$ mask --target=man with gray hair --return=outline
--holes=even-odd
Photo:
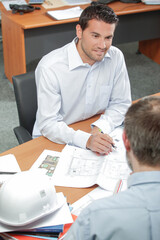
[[[95,239],[108,240],[152,240],[160,240],[160,97],[147,97],[132,105],[126,114],[124,125],[123,139],[126,150],[127,158],[129,165],[133,172],[128,179],[128,189],[125,191],[111,197],[97,200],[92,203],[87,207],[83,211],[72,226],[64,240],[91,240]]]

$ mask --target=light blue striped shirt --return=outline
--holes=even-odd
[[[154,171],[150,172],[141,172],[132,174],[129,178],[128,183],[128,190],[125,191],[111,197],[98,200],[95,201],[91,204],[85,209],[83,211],[72,226],[67,235],[65,240],[160,240],[160,171]]]

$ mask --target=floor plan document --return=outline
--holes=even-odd
[[[118,128],[112,132],[111,136],[113,139],[117,149],[113,149],[112,153],[106,156],[106,155],[102,156],[98,156],[90,150],[86,150],[72,146],[67,145],[63,150],[57,166],[53,177],[55,185],[60,186],[72,187],[81,188],[89,187],[93,185],[97,184],[104,189],[111,191],[114,190],[118,180],[122,178],[123,184],[122,189],[124,190],[126,187],[126,181],[129,175],[130,170],[127,164],[126,158],[126,154],[122,138],[122,128]]]
[[[41,173],[46,175],[50,177],[54,176],[53,175],[59,160],[61,153],[59,152],[54,151],[50,150],[44,150],[39,157],[35,162],[30,169],[31,170],[37,170],[37,169],[42,172]]]

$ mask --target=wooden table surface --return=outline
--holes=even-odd
[[[0,156],[2,156],[8,154],[14,154],[20,167],[22,171],[29,170],[33,163],[35,162],[42,152],[42,151],[46,149],[61,152],[65,145],[57,144],[52,142],[46,138],[42,136],[25,143],[21,145],[19,145],[0,154]],[[86,194],[95,188],[97,186],[93,186],[89,188],[76,188],[60,187],[56,187],[57,192],[63,192],[66,197],[67,195],[67,201],[71,203],[72,203],[78,200],[78,199]],[[100,115],[97,115],[93,117],[83,121],[72,124],[69,126],[76,130],[80,129],[86,132],[90,132],[90,125],[99,118]],[[157,96],[160,96],[160,92],[153,95]],[[138,100],[134,101],[132,102],[134,103],[138,101]]]

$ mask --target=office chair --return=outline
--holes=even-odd
[[[32,132],[34,124],[36,118],[37,104],[37,94],[35,80],[35,76],[34,72],[30,72],[28,73],[27,73],[15,76],[12,77],[14,90],[17,107],[19,120],[20,126],[16,127],[13,129],[17,139],[19,143],[20,144],[24,143],[32,139]]]

